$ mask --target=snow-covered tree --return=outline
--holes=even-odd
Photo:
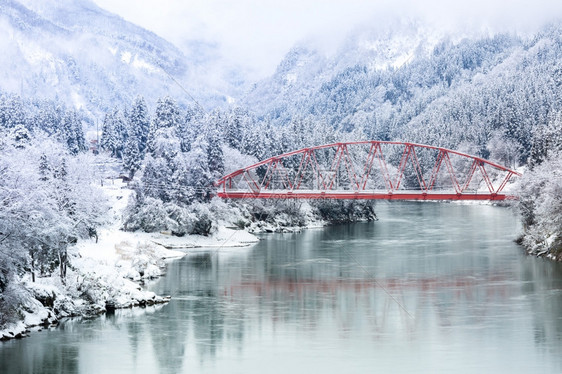
[[[4,172],[0,182],[0,201],[3,201],[3,207],[0,211],[0,257],[6,255],[11,257],[8,273],[15,274],[30,270],[33,274],[49,274],[58,267],[60,276],[64,280],[68,261],[67,250],[77,239],[88,235],[88,229],[97,226],[105,205],[100,193],[92,186],[89,165],[92,161],[83,155],[73,156],[59,143],[47,138],[33,139],[28,147],[19,147],[8,143],[0,147],[0,169]]]
[[[214,182],[211,171],[209,169],[209,157],[208,144],[203,137],[198,137],[196,141],[193,143],[191,151],[186,154],[186,165],[189,172],[187,179],[187,183],[195,192],[195,200],[200,201],[209,201],[211,197],[213,184]]]
[[[24,107],[24,103],[22,99],[18,96],[6,95],[0,95],[0,127],[11,128],[18,126],[18,125],[25,126],[27,121]]]
[[[154,131],[164,128],[172,128],[177,127],[181,120],[180,112],[177,104],[175,100],[168,96],[159,99],[156,105],[156,108],[152,123],[152,127]]]
[[[138,140],[138,151],[143,158],[144,156],[147,145],[148,137],[150,129],[150,119],[146,102],[142,96],[137,96],[133,104],[128,117],[128,127],[130,135],[134,135]]]
[[[82,151],[86,149],[85,139],[81,121],[80,121],[76,112],[74,111],[67,111],[63,116],[59,134],[59,139],[64,142],[65,142],[67,146],[70,153],[75,155]]]
[[[109,152],[112,157],[122,158],[123,150],[125,146],[128,134],[127,133],[127,128],[125,120],[123,116],[119,110],[116,107],[113,111],[106,113],[103,123],[100,144],[101,148],[106,151]]]
[[[545,160],[531,171],[526,172],[522,179],[519,205],[525,229],[525,233],[523,237],[523,243],[530,252],[537,254],[548,254],[558,260],[562,259],[562,151],[557,150],[549,154]]]
[[[221,177],[224,173],[224,157],[222,149],[222,138],[217,127],[212,124],[209,124],[206,132],[207,138],[207,145],[206,149],[207,153],[207,163],[209,171],[213,178],[217,179]]]
[[[142,166],[142,155],[139,149],[140,147],[140,143],[136,135],[129,135],[126,144],[123,155],[123,168],[129,172],[129,177],[132,179],[135,174]]]
[[[15,143],[17,147],[23,147],[30,142],[30,136],[29,132],[26,127],[20,124],[19,124],[12,128],[12,136]]]

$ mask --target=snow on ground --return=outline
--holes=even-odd
[[[216,232],[209,236],[193,235],[188,235],[184,237],[180,237],[159,233],[136,233],[140,238],[144,238],[167,248],[201,248],[240,247],[247,246],[250,244],[255,243],[260,240],[255,236],[246,231],[232,229],[220,226]]]
[[[110,201],[111,208],[109,213],[108,226],[98,229],[98,240],[92,239],[80,241],[77,246],[77,257],[72,262],[74,267],[83,273],[95,278],[100,282],[114,285],[116,289],[126,289],[126,294],[131,295],[135,293],[132,288],[139,288],[135,283],[129,284],[122,279],[137,281],[153,278],[163,275],[165,268],[165,260],[183,257],[189,248],[205,247],[214,248],[247,246],[260,240],[248,232],[220,227],[210,236],[189,235],[178,237],[162,233],[128,232],[120,230],[122,223],[122,216],[132,191],[126,188],[126,185],[119,180],[114,180],[104,184],[104,188]],[[128,304],[118,295],[113,295],[117,305]],[[180,251],[174,249],[185,249]]]
[[[152,305],[168,301],[170,297],[157,295],[150,291],[144,290],[137,282],[158,277],[164,274],[167,260],[180,258],[186,255],[190,249],[198,247],[209,248],[242,247],[257,242],[258,238],[248,232],[221,227],[208,237],[193,235],[177,237],[161,233],[125,232],[120,230],[123,212],[132,192],[119,180],[105,181],[103,188],[108,197],[111,208],[108,213],[107,224],[98,230],[98,238],[79,240],[78,244],[69,250],[70,264],[64,285],[57,273],[50,277],[38,277],[34,283],[28,275],[22,280],[28,293],[21,311],[24,320],[10,325],[0,332],[0,340],[23,337],[28,333],[30,328],[38,329],[57,322],[59,318],[81,315],[86,316],[102,313],[110,309],[127,308],[142,305]]]

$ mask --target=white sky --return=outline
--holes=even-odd
[[[562,16],[562,0],[470,0],[461,2],[457,0],[93,0],[100,6],[169,40],[180,47],[190,40],[201,40],[217,44],[221,53],[226,59],[253,69],[258,77],[271,74],[286,52],[299,41],[312,40],[327,48],[335,48],[345,34],[358,25],[394,16],[418,17],[446,29],[462,27],[484,28],[494,30],[534,31],[539,24]]]

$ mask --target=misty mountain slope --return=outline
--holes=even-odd
[[[336,55],[326,59],[308,57],[316,55],[314,50],[297,49],[289,53],[274,76],[257,84],[246,98],[246,104],[264,118],[270,118],[275,125],[285,125],[301,118],[309,118],[345,132],[356,131],[356,135],[371,139],[412,141],[453,148],[461,147],[468,152],[485,156],[489,154],[488,142],[494,138],[508,138],[515,143],[521,163],[530,155],[533,127],[546,125],[557,111],[562,110],[560,77],[562,53],[562,32],[559,23],[544,28],[536,34],[525,38],[505,34],[438,39],[435,35],[422,28],[415,27],[403,34],[400,30],[385,34],[361,33],[351,36]]]
[[[242,100],[243,104],[249,106],[259,114],[262,115],[266,114],[271,115],[279,111],[283,111],[283,107],[287,105],[297,106],[300,101],[307,98],[309,94],[315,90],[327,77],[324,76],[327,61],[319,52],[300,46],[292,49],[279,64],[275,72],[272,76],[257,83],[253,87],[249,95]]]
[[[400,67],[417,56],[422,57],[428,55],[442,38],[438,33],[429,29],[418,22],[408,20],[406,21],[387,22],[381,26],[360,28],[345,37],[335,54],[328,56],[313,45],[303,44],[292,49],[278,66],[274,75],[255,84],[242,100],[243,104],[252,108],[258,115],[277,118],[285,113],[287,108],[301,108],[305,111],[307,106],[303,101],[309,101],[327,84],[342,75],[359,68],[372,72]],[[283,123],[291,119],[286,116],[279,121]]]
[[[189,70],[188,62],[183,53],[167,41],[104,10],[87,0],[69,1],[8,0],[0,3],[0,32],[8,37],[0,39],[0,47],[3,51],[0,60],[0,90],[21,95],[25,97],[56,98],[71,106],[83,109],[92,115],[97,115],[115,106],[129,105],[137,94],[143,94],[149,103],[154,103],[158,97],[169,95],[184,99],[186,95],[169,77],[167,73],[181,82]],[[197,88],[193,88],[193,96],[208,95]]]
[[[21,3],[36,11],[40,16],[61,27],[78,34],[94,35],[105,38],[109,42],[113,43],[125,61],[129,58],[122,54],[130,53],[140,61],[142,60],[157,67],[162,67],[169,73],[175,75],[184,74],[187,68],[184,56],[175,46],[151,32],[125,21],[120,17],[100,8],[92,2],[87,0],[63,1],[46,0],[41,1],[33,0],[21,0]]]

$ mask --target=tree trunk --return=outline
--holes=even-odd
[[[65,284],[65,280],[67,271],[67,247],[66,243],[61,243],[59,247],[59,259],[60,277],[63,284]]]
[[[36,279],[35,268],[35,258],[34,253],[32,250],[30,254],[31,256],[31,269],[32,281],[34,284]]]

